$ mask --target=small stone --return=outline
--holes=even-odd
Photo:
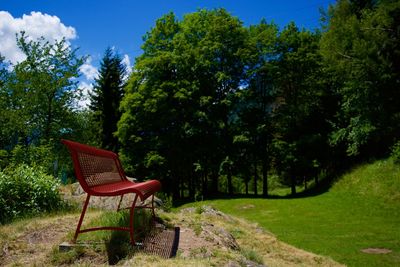
[[[60,244],[59,247],[59,251],[62,252],[67,252],[71,250],[78,245],[67,242],[64,242]]]
[[[361,252],[369,254],[387,254],[392,252],[392,250],[384,248],[365,248],[367,249],[362,249]]]

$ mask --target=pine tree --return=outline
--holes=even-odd
[[[97,129],[98,140],[102,148],[116,151],[118,148],[118,141],[114,134],[117,130],[117,123],[119,120],[121,115],[119,109],[120,102],[122,98],[125,84],[126,67],[122,62],[121,56],[113,51],[111,48],[107,48],[104,55],[101,63],[98,77],[95,81],[93,92],[90,95],[90,109],[94,112],[93,115],[94,124]]]

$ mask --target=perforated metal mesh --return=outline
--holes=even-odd
[[[115,159],[111,158],[104,157],[78,152],[78,159],[81,169],[82,174],[85,180],[89,187],[118,182],[123,180],[118,170],[117,164]]]

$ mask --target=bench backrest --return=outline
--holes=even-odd
[[[93,147],[68,140],[62,139],[62,143],[66,145],[71,154],[76,176],[81,186],[86,192],[90,192],[92,187],[105,184],[109,184],[121,181],[127,179],[123,170],[117,154],[113,152]]]

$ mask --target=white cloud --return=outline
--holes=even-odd
[[[53,16],[39,12],[31,12],[29,16],[25,14],[20,18],[15,18],[8,12],[4,11],[0,11],[0,53],[8,60],[9,60],[14,64],[20,61],[24,60],[24,55],[17,46],[16,41],[16,34],[24,30],[31,40],[36,40],[43,36],[47,41],[52,42],[65,38],[67,42],[76,38],[76,30],[72,27],[64,25],[57,16]]]
[[[93,90],[93,84],[92,84],[85,82],[80,82],[78,87],[81,89],[82,96],[81,97],[77,104],[77,106],[79,109],[83,109],[88,108],[89,104],[90,104],[89,93],[90,92]]]
[[[123,57],[122,61],[122,65],[123,63],[126,67],[126,77],[130,77],[128,76],[130,75],[132,71],[132,67],[131,65],[129,56],[126,53]]]
[[[94,79],[98,76],[98,72],[97,68],[92,65],[91,62],[91,58],[88,58],[86,62],[80,67],[80,72],[82,72],[85,77],[88,81],[94,81]]]

